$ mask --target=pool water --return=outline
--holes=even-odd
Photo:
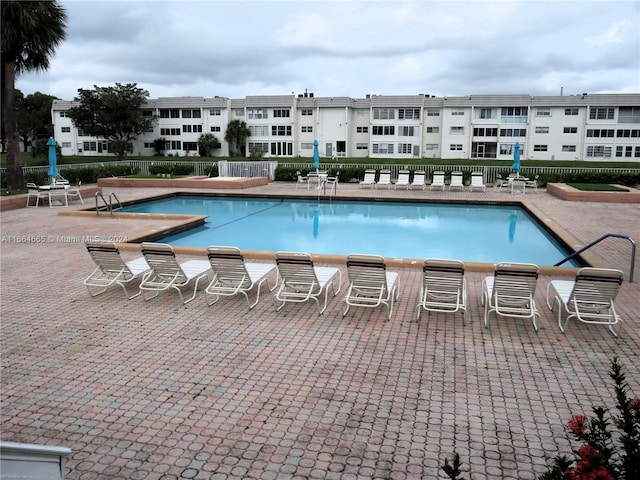
[[[308,253],[346,255],[350,253],[375,254],[390,258],[423,259],[428,257],[457,259],[469,262],[495,263],[504,261],[533,263],[548,266],[553,265],[567,256],[568,252],[523,209],[513,206],[468,204],[410,203],[370,201],[342,201],[320,202],[316,200],[181,196],[177,196],[124,207],[127,212],[193,214],[208,215],[206,225],[166,237],[160,241],[176,246],[205,247],[212,245],[235,246],[244,250],[285,251],[303,251]],[[568,262],[564,266],[579,266]]]

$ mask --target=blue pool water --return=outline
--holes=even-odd
[[[464,261],[494,263],[504,261],[525,262],[548,266],[553,265],[567,256],[567,252],[524,210],[518,207],[491,205],[423,203],[398,203],[367,201],[332,201],[328,204],[306,199],[280,199],[178,196],[124,207],[127,212],[192,214],[209,215],[205,225],[182,233],[165,237],[161,241],[176,246],[203,247],[211,245],[230,245],[244,250],[289,251],[302,251],[312,253],[346,255],[350,253],[378,254],[390,258],[423,259],[429,257],[458,259]]]

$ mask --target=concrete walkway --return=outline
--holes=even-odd
[[[272,294],[264,294],[259,305],[249,312],[243,298],[225,299],[208,308],[203,293],[183,307],[174,292],[146,302],[141,297],[128,301],[116,288],[92,299],[81,282],[94,268],[82,242],[91,237],[124,241],[152,228],[163,228],[171,222],[57,215],[65,209],[38,208],[2,211],[1,290],[1,439],[9,441],[65,446],[74,450],[67,465],[68,479],[403,479],[444,478],[438,467],[457,450],[470,479],[535,479],[558,453],[570,454],[571,446],[563,427],[573,414],[591,414],[592,406],[613,406],[613,392],[608,370],[614,354],[622,360],[633,395],[640,395],[639,353],[640,349],[640,273],[634,283],[625,282],[616,304],[623,320],[616,339],[603,327],[571,323],[565,335],[559,331],[555,315],[547,309],[543,295],[551,276],[541,276],[535,300],[542,315],[537,334],[530,323],[491,317],[488,328],[483,326],[483,311],[479,301],[482,272],[468,272],[470,315],[464,324],[461,316],[433,314],[414,321],[421,272],[408,268],[398,268],[402,283],[401,298],[390,322],[382,310],[352,309],[345,319],[341,313],[346,286],[319,317],[315,304],[288,305],[276,313]],[[523,197],[583,244],[611,231],[640,239],[640,207],[636,204],[604,204],[561,201],[543,192]],[[512,200],[508,193],[406,191],[338,185],[343,196]],[[612,238],[592,250],[602,263],[629,273],[629,243]],[[242,191],[247,194],[316,194],[289,184],[274,183]],[[123,201],[169,189],[113,189]],[[127,250],[126,258],[138,256]]]

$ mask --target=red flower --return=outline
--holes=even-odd
[[[640,398],[637,397],[629,400],[629,408],[633,410],[640,410]]]
[[[587,417],[583,415],[576,415],[565,425],[565,430],[577,436],[583,434],[587,431]]]
[[[573,478],[577,480],[614,480],[614,478],[605,466],[599,465],[600,461],[600,452],[596,449],[589,445],[584,445],[577,451],[580,458],[576,465]]]

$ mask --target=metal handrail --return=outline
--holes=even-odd
[[[98,204],[98,198],[101,198],[103,203],[104,203],[105,208],[109,209],[110,211],[109,205],[106,201],[101,191],[97,191],[95,194],[96,214],[97,215],[99,215],[100,210]]]
[[[604,235],[598,239],[590,243],[579,250],[568,256],[553,266],[559,266],[600,242],[607,238],[612,237],[626,239],[630,241],[632,245],[631,260],[629,282],[633,283],[634,272],[635,266],[635,259],[636,245],[633,239],[627,235],[623,234],[609,233]]]
[[[111,214],[112,214],[113,210],[112,196],[114,198],[117,203],[118,207],[117,209],[122,209],[122,205],[118,198],[116,194],[112,192],[109,196],[109,206]]]

